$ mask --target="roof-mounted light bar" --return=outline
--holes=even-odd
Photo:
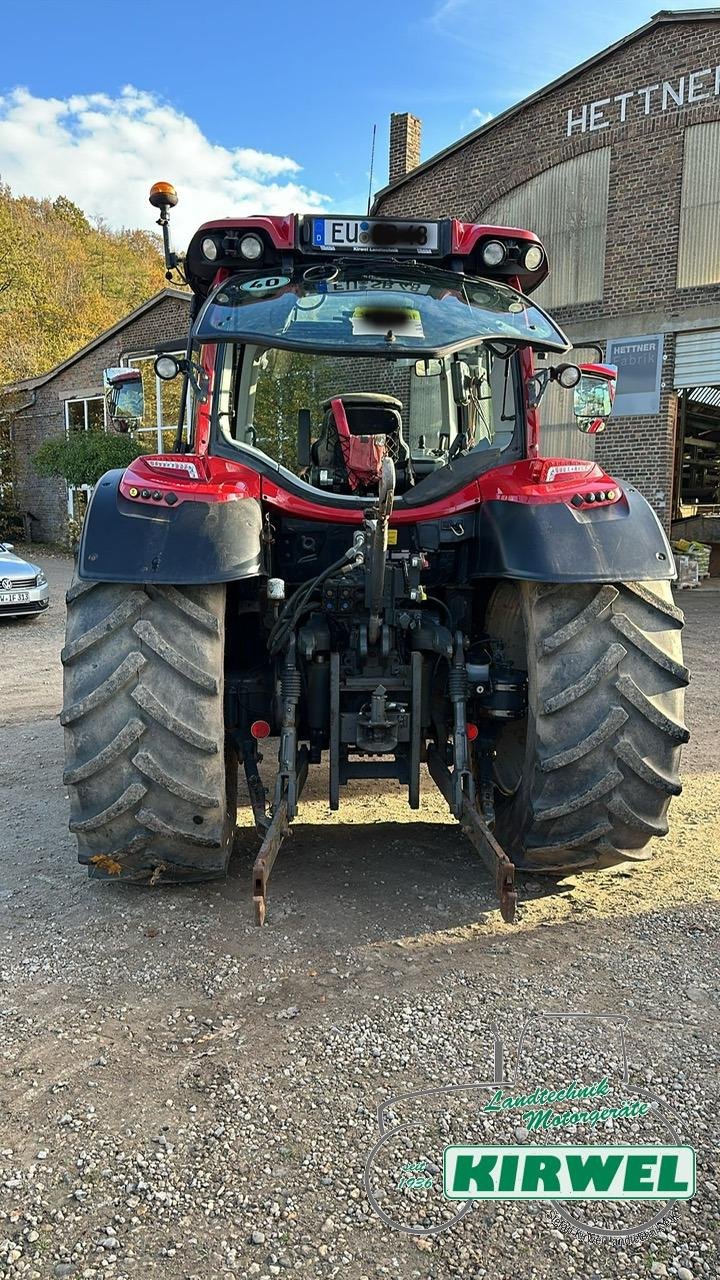
[[[453,219],[403,219],[316,215],[303,215],[286,217],[255,217],[207,222],[194,234],[184,266],[189,284],[204,296],[222,271],[232,273],[260,268],[284,275],[292,274],[297,262],[310,264],[319,259],[375,257],[400,261],[426,261],[455,272],[502,279],[528,293],[542,283],[548,272],[546,253],[536,235],[526,230],[466,223]]]

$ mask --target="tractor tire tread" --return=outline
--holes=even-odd
[[[140,652],[135,651],[130,653],[110,676],[78,702],[64,706],[59,718],[61,725],[66,726],[77,720],[92,710],[110,702],[115,695],[138,674],[146,664],[146,660]]]
[[[218,745],[216,740],[198,732],[188,724],[172,714],[141,681],[133,690],[131,695],[136,704],[167,730],[188,743],[207,753],[217,753]]]
[[[543,757],[539,761],[539,767],[544,772],[549,772],[575,762],[601,745],[617,731],[628,720],[628,713],[618,706],[613,706],[599,726],[589,734],[570,746],[552,756]]]
[[[679,767],[681,747],[690,737],[683,718],[684,691],[689,679],[681,648],[682,613],[673,602],[669,582],[595,585],[517,583],[511,597],[506,584],[488,605],[487,631],[505,646],[514,644],[514,633],[523,621],[527,656],[529,714],[517,766],[518,785],[497,798],[496,837],[520,868],[559,874],[645,859],[647,842],[668,832],[668,804],[681,790]],[[502,734],[496,748],[502,751]]]
[[[235,780],[230,773],[237,760],[226,743],[223,700],[225,586],[163,587],[98,582],[89,585],[76,580],[68,593],[67,639],[63,652],[65,693],[61,717],[66,739],[66,780],[71,808],[70,828],[77,835],[79,859],[93,877],[159,884],[181,880],[203,880],[226,873],[235,829]]]
[[[136,635],[160,658],[177,672],[202,689],[210,693],[217,693],[218,683],[215,677],[202,669],[182,655],[176,647],[159,634],[153,623],[143,620],[135,624],[133,629]]]
[[[620,644],[611,644],[605,653],[577,680],[549,698],[544,702],[543,709],[546,714],[551,714],[566,707],[595,688],[614,668],[618,666],[627,653],[626,649]]]
[[[609,585],[604,585],[590,603],[568,622],[540,641],[538,650],[542,654],[547,654],[562,646],[579,634],[586,626],[591,625],[606,612],[618,595],[618,589]]]

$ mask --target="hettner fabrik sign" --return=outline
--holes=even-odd
[[[654,115],[667,111],[713,99],[720,96],[720,65],[692,71],[671,80],[665,80],[635,88],[571,108],[567,112],[567,136],[602,130],[614,124],[621,124],[632,118]]]

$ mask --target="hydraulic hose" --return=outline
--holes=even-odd
[[[367,521],[370,530],[368,603],[370,615],[369,619],[368,638],[370,644],[377,643],[380,630],[388,537],[389,519],[393,506],[396,478],[394,463],[389,457],[384,457],[382,464],[382,470],[380,479],[377,517]]]

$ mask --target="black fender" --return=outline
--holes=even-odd
[[[173,506],[162,503],[139,503],[125,499],[119,490],[123,469],[107,472],[95,487],[83,525],[78,557],[79,578],[112,582],[175,584],[226,582],[256,576],[262,572],[262,515],[259,501],[251,497],[221,502],[182,501]]]
[[[612,505],[576,508],[567,503],[527,503],[492,500],[484,502],[478,512],[476,549],[470,576],[476,578],[504,578],[548,582],[629,582],[676,579],[675,563],[667,538],[654,511],[636,489],[624,485],[622,497]]]

